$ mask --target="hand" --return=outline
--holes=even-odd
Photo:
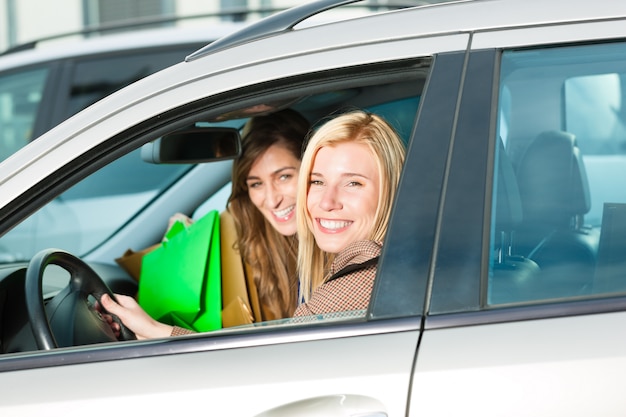
[[[100,304],[106,311],[102,312],[103,317],[108,321],[117,337],[120,330],[118,324],[114,322],[108,313],[116,315],[122,322],[127,327],[134,332],[138,340],[154,338],[167,337],[171,335],[173,327],[159,322],[150,317],[139,305],[134,298],[128,296],[115,294],[117,301],[116,303],[109,295],[103,294],[100,300]]]
[[[193,220],[187,216],[181,213],[175,213],[175,214],[171,216],[168,222],[168,225],[167,230],[169,231],[175,222],[178,221],[182,222],[185,226],[190,226],[193,222]]]

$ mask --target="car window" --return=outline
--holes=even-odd
[[[0,261],[5,267],[5,278],[0,278],[0,287],[21,279],[30,259],[39,259],[52,248],[68,252],[88,263],[114,292],[138,296],[142,274],[133,275],[122,261],[127,254],[139,253],[139,269],[143,263],[140,257],[170,240],[165,236],[171,216],[177,212],[192,217],[198,225],[212,211],[224,212],[230,191],[232,159],[190,164],[146,162],[141,155],[144,147],[168,134],[194,125],[202,129],[212,126],[241,129],[250,117],[288,108],[298,111],[315,127],[332,116],[355,108],[364,109],[383,115],[398,132],[409,147],[431,63],[430,57],[409,60],[340,69],[323,74],[309,75],[275,82],[284,86],[267,90],[266,85],[252,86],[220,99],[212,97],[187,105],[178,112],[169,111],[157,119],[157,124],[138,129],[133,122],[111,139],[107,149],[95,148],[76,161],[76,166],[63,166],[61,181],[50,176],[37,186],[47,196],[52,196],[62,187],[68,187],[37,211],[32,213],[0,238]],[[301,319],[289,322],[296,326],[331,320],[361,322],[378,316],[367,317],[364,308],[355,311],[316,317],[312,320]],[[42,277],[44,298],[52,297],[64,289],[68,274],[60,274],[57,267]],[[28,335],[15,333],[7,336],[7,353],[35,349],[34,341]],[[254,318],[250,331],[257,331],[262,318]],[[392,316],[416,315],[405,310]],[[173,276],[174,280],[189,281],[185,276]],[[90,161],[87,167],[91,173],[85,176],[85,161]],[[248,311],[254,311],[256,307],[252,301]],[[17,313],[26,324],[26,315]],[[132,142],[136,149],[128,150]],[[141,303],[147,302],[144,294]]]
[[[28,143],[32,137],[34,126],[40,106],[49,71],[47,67],[31,69],[20,72],[16,72],[0,75],[0,161],[4,159]]]
[[[625,87],[623,81],[626,75],[625,43],[612,43],[529,50],[506,51],[502,55],[500,86],[499,136],[495,142],[493,202],[491,212],[491,225],[489,275],[487,287],[487,306],[544,300],[582,299],[608,293],[619,293],[626,290],[626,264],[623,260],[626,246],[626,189],[623,184],[626,173]]]
[[[409,142],[417,109],[420,102],[420,96],[416,96],[397,101],[380,104],[366,108],[367,110],[377,114],[385,118],[396,130],[405,144]]]

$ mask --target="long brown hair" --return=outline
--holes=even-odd
[[[298,282],[296,270],[298,243],[297,236],[284,236],[277,232],[250,200],[246,180],[253,164],[267,149],[274,145],[280,145],[289,151],[300,161],[304,141],[310,127],[309,122],[295,110],[287,109],[267,115],[252,117],[242,131],[242,155],[234,162],[232,175],[233,183],[228,207],[234,219],[238,237],[238,248],[244,261],[251,267],[262,307],[263,320],[268,320],[291,317],[297,305],[297,290]]]

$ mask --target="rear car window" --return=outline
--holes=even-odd
[[[626,240],[626,188],[622,185],[626,174],[626,130],[624,124],[624,109],[626,64],[626,43],[611,43],[505,52],[502,57],[500,127],[500,136],[496,142],[496,163],[492,213],[491,255],[487,301],[489,305],[587,298],[626,291],[626,264],[623,260]]]

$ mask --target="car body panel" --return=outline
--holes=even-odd
[[[539,27],[524,27],[483,31],[479,31],[474,34],[472,41],[472,48],[477,49],[499,47],[522,47],[530,45],[553,44],[559,42],[576,42],[582,39],[586,42],[603,39],[618,38],[623,36],[623,29],[620,21],[614,20],[594,21],[575,23],[569,22],[560,24],[546,25]]]
[[[620,328],[626,317],[624,312],[618,313],[538,320],[427,330],[421,342],[412,391],[412,415],[446,416],[462,414],[469,416],[499,416],[506,410],[506,414],[514,416],[539,415],[557,415],[585,416],[590,414],[610,416],[620,414],[626,405],[619,383],[626,368],[626,338],[622,331],[612,332],[606,330]],[[449,393],[454,392],[454,402],[449,399]],[[458,345],[459,339],[463,341],[461,350]]]
[[[331,336],[310,328],[299,335],[270,335],[259,343],[258,336],[248,348],[225,333],[204,337],[205,352],[197,348],[187,353],[179,351],[182,341],[167,342],[177,354],[112,361],[94,362],[71,366],[64,366],[26,370],[15,373],[1,373],[0,377],[11,376],[10,388],[5,388],[0,404],[3,410],[12,415],[29,415],[44,408],[53,415],[80,415],[88,405],[93,415],[109,415],[112,406],[119,412],[135,410],[142,404],[160,415],[203,410],[233,410],[233,414],[252,415],[304,399],[341,395],[360,395],[377,400],[386,407],[383,411],[391,415],[401,415],[406,406],[411,367],[419,333],[405,329],[400,331],[391,327],[386,331],[380,326],[379,334],[355,337],[360,333]],[[51,386],[47,376],[54,371],[56,382]],[[145,342],[137,353],[147,350],[152,342]],[[141,375],[141,387],[137,382],[131,375]],[[344,363],[336,367],[338,357]],[[54,360],[55,353],[45,353]],[[87,375],[94,377],[86,384]],[[131,397],[126,392],[135,392]]]

